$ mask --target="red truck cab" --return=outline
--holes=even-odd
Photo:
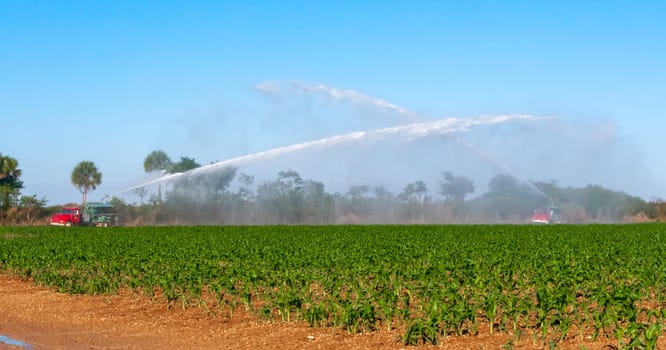
[[[60,212],[52,215],[50,223],[51,225],[64,226],[68,226],[77,225],[81,223],[81,211],[79,207],[63,207]]]
[[[563,222],[563,218],[561,213],[561,209],[558,207],[544,207],[546,208],[541,208],[534,210],[531,220],[532,223],[551,224],[558,224]]]

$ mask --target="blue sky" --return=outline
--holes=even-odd
[[[534,180],[560,179],[562,185],[596,183],[644,197],[666,197],[665,164],[662,150],[666,148],[666,25],[663,21],[666,3],[657,1],[33,1],[0,0],[0,153],[18,158],[25,186],[23,193],[46,197],[51,205],[80,199],[80,195],[69,181],[72,169],[80,160],[93,160],[103,174],[103,185],[91,194],[92,200],[144,181],[143,160],[152,149],[164,149],[173,159],[188,155],[203,164],[362,128],[393,126],[398,118],[382,121],[379,111],[313,95],[281,92],[279,96],[265,96],[254,87],[261,83],[298,81],[361,92],[411,110],[429,120],[445,117],[471,118],[481,115],[525,114],[557,117],[559,126],[551,128],[548,145],[535,146],[541,153],[564,148],[561,164],[584,164],[580,157],[568,163],[566,159],[593,150],[607,159],[593,168],[570,169],[565,175],[522,160],[503,151],[538,144],[540,140],[517,133],[485,142],[480,135],[469,139]],[[412,157],[421,157],[429,152],[420,148]],[[582,152],[570,146],[583,143]]]

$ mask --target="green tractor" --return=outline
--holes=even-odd
[[[95,202],[91,203],[86,203],[83,208],[82,213],[82,220],[85,225],[96,226],[100,227],[117,226],[119,220],[118,215],[112,205],[105,203],[100,203]]]

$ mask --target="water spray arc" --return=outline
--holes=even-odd
[[[294,81],[291,85],[302,91],[316,93],[323,93],[337,100],[348,100],[355,104],[367,104],[379,109],[385,109],[396,112],[405,118],[406,121],[413,122],[418,121],[422,122],[425,120],[416,113],[408,109],[378,98],[372,97],[356,91],[350,90],[344,90],[331,87],[324,84],[309,85],[299,81]],[[451,133],[445,135],[454,142],[494,165],[494,166],[511,176],[525,183],[537,193],[548,200],[553,207],[555,202],[538,188],[530,181],[524,178],[510,168],[479,149],[462,140]],[[260,91],[263,87],[270,86],[273,93],[277,92],[276,85],[264,83],[256,86]],[[546,117],[541,119],[552,119]]]
[[[207,165],[182,173],[169,174],[154,180],[116,192],[112,196],[124,193],[139,188],[159,183],[176,181],[185,177],[195,176],[230,166],[236,166],[250,162],[264,160],[290,153],[359,141],[377,141],[391,135],[401,136],[407,142],[424,137],[438,135],[444,135],[473,153],[526,184],[536,192],[553,203],[551,199],[529,181],[523,178],[510,168],[476,148],[454,136],[453,133],[467,131],[474,126],[506,123],[515,120],[534,120],[553,119],[549,117],[539,117],[528,115],[511,115],[482,117],[466,119],[450,118],[431,121],[426,121],[415,113],[407,109],[378,98],[372,97],[356,91],[339,89],[322,84],[309,85],[299,81],[290,81],[290,86],[298,91],[309,93],[323,94],[332,98],[337,101],[343,101],[358,105],[370,106],[382,110],[395,112],[411,124],[365,131],[353,132],[277,148],[233,158]],[[274,95],[280,93],[281,82],[268,81],[256,85],[257,90],[268,95]]]
[[[509,174],[511,176],[526,184],[537,193],[546,199],[551,202],[551,206],[554,206],[554,201],[530,181],[522,177],[513,170],[507,166],[501,163],[488,155],[477,148],[474,147],[468,143],[458,138],[453,135],[446,135],[450,138],[455,142],[461,145],[478,156],[487,161],[493,164],[493,165]]]
[[[450,134],[454,132],[463,132],[477,126],[500,124],[518,120],[541,120],[545,118],[528,115],[507,115],[505,116],[491,116],[467,119],[453,118],[448,118],[434,121],[414,123],[406,125],[348,133],[282,147],[229,159],[200,167],[186,172],[166,175],[154,180],[116,192],[110,196],[118,195],[135,189],[159,183],[170,182],[189,176],[195,176],[231,166],[237,166],[251,162],[270,159],[285,154],[325,147],[330,147],[351,142],[364,141],[375,142],[390,136],[398,136],[409,142],[424,137]]]
[[[332,87],[323,84],[309,85],[299,81],[293,81],[292,86],[305,92],[323,93],[337,100],[347,100],[358,105],[370,105],[380,109],[383,109],[396,112],[411,122],[418,122],[420,119],[417,114],[409,110],[379,98],[369,96],[353,90],[345,90]]]
[[[294,92],[323,95],[331,98],[335,101],[342,102],[348,102],[354,105],[361,106],[369,106],[380,110],[393,112],[405,119],[409,123],[421,122],[424,121],[418,114],[408,109],[394,104],[380,98],[369,96],[360,92],[352,90],[335,88],[322,83],[316,84],[310,84],[297,80],[285,82],[289,89],[283,89],[283,83],[275,81],[266,81],[256,85],[255,89],[263,94],[271,96],[279,94],[284,90],[290,92]]]
[[[424,119],[418,116],[418,114],[408,109],[378,98],[372,97],[356,91],[339,89],[322,84],[309,85],[299,81],[292,81],[290,85],[302,91],[314,93],[323,93],[337,100],[347,100],[355,104],[360,104],[369,105],[379,109],[383,109],[396,112],[403,117],[406,121],[413,122],[417,121],[424,122]],[[551,205],[554,205],[554,201],[528,180],[524,178],[507,166],[503,164],[484,152],[450,133],[447,133],[447,137],[483,159],[487,161],[508,174],[525,183],[538,194],[550,201]],[[264,92],[276,93],[278,85],[274,82],[266,82],[257,85],[257,89]],[[541,118],[545,120],[551,118]]]
[[[424,119],[418,116],[418,114],[408,109],[378,98],[368,96],[359,92],[351,90],[344,90],[331,87],[324,84],[308,85],[299,81],[295,81],[291,84],[300,90],[308,92],[318,92],[326,94],[337,100],[349,100],[353,103],[370,105],[380,109],[385,109],[394,111],[405,118],[405,120],[410,122],[419,121],[423,123]],[[528,180],[519,175],[513,170],[477,148],[455,136],[451,133],[447,133],[447,137],[483,159],[489,162],[498,168],[519,180],[525,183],[537,193],[550,201],[551,205],[554,205],[554,201]],[[256,88],[261,90],[264,85],[260,84]],[[269,85],[274,88],[276,85]],[[551,118],[542,118],[546,120]]]

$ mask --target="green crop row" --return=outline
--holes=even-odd
[[[655,348],[666,318],[666,226],[658,224],[635,225],[537,226],[313,226],[211,227],[69,228],[45,227],[0,227],[0,269],[70,293],[111,294],[123,287],[149,294],[169,307],[203,307],[213,315],[231,317],[240,306],[263,317],[307,321],[310,325],[339,327],[352,332],[374,331],[381,327],[402,332],[405,344],[437,343],[449,335],[489,333],[528,334],[543,344],[590,335],[614,339],[620,348]]]

